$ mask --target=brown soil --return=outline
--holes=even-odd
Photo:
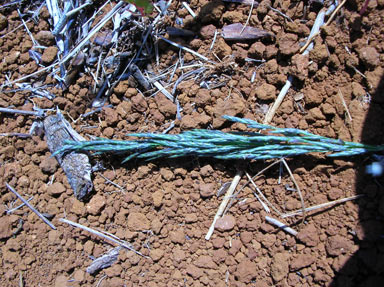
[[[383,229],[384,203],[382,178],[373,179],[363,172],[370,160],[368,156],[330,160],[322,155],[310,155],[290,159],[288,163],[301,189],[306,207],[358,194],[365,194],[364,198],[309,215],[304,222],[298,217],[285,221],[300,233],[295,238],[265,222],[266,213],[255,199],[251,188],[247,187],[238,196],[209,241],[203,239],[223,198],[215,195],[223,183],[231,181],[236,171],[235,163],[231,162],[192,158],[160,161],[149,163],[134,161],[122,166],[117,158],[103,158],[106,170],[94,173],[95,192],[89,202],[80,202],[75,198],[63,172],[49,152],[43,137],[22,138],[1,136],[0,141],[0,251],[1,257],[0,286],[17,286],[22,275],[24,286],[380,286],[384,279],[384,260]],[[226,42],[219,36],[213,50],[224,63],[212,68],[233,74],[225,86],[209,90],[201,88],[192,80],[184,82],[178,87],[179,101],[183,108],[182,119],[175,121],[174,133],[194,128],[245,129],[239,124],[228,125],[220,117],[226,113],[261,121],[290,74],[295,76],[294,84],[271,122],[274,126],[299,128],[324,136],[367,143],[383,144],[384,0],[372,0],[363,16],[358,15],[364,1],[348,1],[328,28],[316,38],[314,50],[306,57],[296,55],[300,44],[309,33],[317,14],[316,8],[304,10],[307,1],[267,1],[254,8],[249,24],[273,33],[276,38],[247,43]],[[78,133],[120,139],[128,132],[156,132],[165,130],[175,118],[177,107],[161,94],[154,97],[144,97],[126,80],[117,86],[109,101],[112,106],[93,116],[71,123]],[[209,49],[215,28],[221,30],[224,24],[245,23],[250,6],[217,1],[191,1],[190,6],[200,17],[196,22],[176,0],[169,9],[183,19],[186,27],[197,33],[196,39],[173,39],[216,61]],[[24,28],[17,28],[21,21],[14,7],[2,10],[0,15],[1,83],[35,72],[39,68],[27,52],[33,45]],[[81,74],[66,92],[52,85],[56,83],[52,77],[43,74],[30,82],[50,85],[48,90],[57,96],[53,101],[43,98],[33,98],[33,102],[41,108],[58,107],[73,119],[90,110],[92,78]],[[150,260],[128,251],[121,251],[116,263],[93,276],[85,272],[93,259],[106,253],[112,246],[95,236],[57,221],[63,217],[90,227],[109,232],[129,242]],[[301,208],[297,193],[287,190],[285,186],[295,187],[285,171],[279,184],[279,167],[269,170],[255,181],[267,196],[283,213]],[[48,13],[44,7],[37,23],[28,22],[28,28],[37,39],[49,47],[43,54],[44,65],[54,61],[57,50],[49,34]],[[5,186],[6,181],[26,198],[33,196],[31,203],[41,212],[50,214],[58,230],[52,230],[25,206],[8,215],[7,208],[21,204]],[[30,116],[14,116],[1,113],[0,118],[0,133],[28,133],[33,121]],[[31,110],[33,106],[29,91],[9,92],[12,88],[6,87],[0,94],[0,106]],[[178,61],[179,51],[162,43],[159,68],[153,61],[152,69],[159,71]],[[242,165],[251,174],[255,174],[270,163],[260,161]],[[267,60],[265,64],[258,67],[245,61],[245,57]],[[291,22],[267,8],[269,4],[295,20]],[[340,98],[340,91],[351,115],[350,120]],[[187,52],[183,57],[186,63],[195,58]],[[257,71],[255,81],[250,83],[253,71]],[[171,26],[176,17],[169,17],[168,21]],[[239,185],[247,183],[244,176]],[[367,91],[372,99],[367,101]]]

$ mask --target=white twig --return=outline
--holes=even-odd
[[[6,211],[7,214],[11,214],[13,212],[17,210],[25,205],[25,203],[23,203],[18,206],[14,208],[10,209]],[[32,200],[33,198],[33,196],[32,196],[28,199],[27,200],[28,202]]]
[[[242,172],[238,171],[233,180],[230,187],[228,189],[222,202],[220,206],[206,235],[205,240],[209,240],[213,233],[215,228],[216,221],[220,218],[224,211],[226,206],[227,206],[228,202],[231,198],[241,178]]]
[[[39,217],[48,225],[53,229],[56,230],[56,227],[45,217],[36,209],[26,200],[12,187],[6,182],[7,183],[5,183],[8,189],[12,192],[26,205]]]
[[[285,84],[281,90],[273,105],[271,109],[269,109],[266,115],[263,123],[265,124],[269,124],[274,116],[276,112],[276,111],[281,104],[292,84],[293,78],[292,76],[289,76]]]
[[[281,160],[282,164],[283,163],[287,170],[292,180],[295,185],[297,191],[300,198],[301,203],[302,207],[303,220],[304,222],[305,214],[305,206],[304,201],[300,188],[295,179],[287,163],[283,157]]]
[[[194,19],[196,16],[196,15],[193,10],[192,10],[188,4],[189,3],[183,2],[182,3],[182,4],[187,10],[191,15]]]
[[[210,50],[212,50],[214,46],[218,33],[218,31],[216,28],[214,35],[210,48]]]
[[[88,44],[89,39],[93,37],[106,23],[109,20],[117,13],[124,4],[124,3],[125,2],[121,1],[120,2],[116,4],[110,12],[106,15],[104,17],[101,21],[97,23],[93,29],[87,34],[74,49],[63,58],[62,58],[60,62],[56,62],[47,67],[41,69],[29,75],[27,75],[21,78],[14,80],[11,82],[7,83],[7,85],[11,85],[17,82],[19,82],[39,74],[52,68],[56,66],[57,65],[61,65],[65,63],[73,57],[73,55],[77,54],[82,48],[87,42]]]
[[[338,93],[338,95],[341,101],[344,108],[345,109],[349,119],[350,119],[351,123],[352,122],[352,118],[347,105],[346,104],[346,103],[342,94],[341,90],[339,88]]]
[[[270,6],[268,6],[268,8],[277,13],[291,22],[293,22],[293,20],[287,15],[281,12],[281,11]]]
[[[327,12],[323,11],[320,11],[315,20],[314,24],[312,28],[306,44],[301,48],[299,52],[303,55],[307,54],[313,49],[313,45],[312,41],[319,33],[321,27],[328,25],[328,21],[325,25],[324,23],[324,19],[328,11],[332,11],[336,8],[331,5]],[[284,86],[280,92],[275,102],[272,107],[267,113],[263,124],[269,124],[274,116],[278,107],[279,107],[292,84],[293,78],[292,76],[289,76]],[[344,3],[341,4],[340,6]]]
[[[249,21],[251,17],[253,8],[254,6],[255,1],[253,0],[252,1],[252,2],[248,16],[248,17],[245,24],[242,29],[240,33],[240,35],[242,34],[246,27],[247,26],[248,26]]]
[[[254,194],[261,204],[267,213],[270,213],[270,210],[266,204],[260,198],[261,197],[273,207],[273,206],[265,197],[262,193],[260,189],[258,188],[253,180],[248,173],[247,171],[246,174],[246,175],[248,179],[252,184],[256,190],[259,194],[255,193]],[[272,208],[279,213],[281,213],[277,211],[279,210],[275,210],[275,208]],[[260,197],[259,196],[260,194]]]
[[[305,212],[307,212],[329,207],[342,203],[360,198],[361,197],[365,195],[356,195],[350,197],[339,199],[334,201],[328,202],[321,204],[305,208]],[[292,217],[293,216],[302,215],[303,210],[299,210],[284,214],[283,213],[282,218]]]
[[[137,254],[146,258],[150,258],[147,256],[146,256],[132,248],[129,244],[125,242],[120,239],[116,239],[113,237],[109,235],[107,235],[101,232],[96,230],[82,225],[66,219],[62,218],[58,220],[59,221],[87,231],[93,234],[103,238],[121,246],[134,252]]]
[[[265,217],[267,221],[268,222],[274,225],[275,225],[284,231],[291,234],[291,235],[296,236],[298,232],[291,228],[285,225],[285,224],[274,218],[272,218],[268,216]]]
[[[159,36],[159,38],[168,43],[180,49],[182,49],[202,59],[205,61],[210,62],[208,58],[188,48],[176,43],[165,38],[161,36]]]
[[[166,90],[160,82],[156,81],[152,83],[154,84],[153,85],[170,100],[173,102],[174,101],[174,97]]]

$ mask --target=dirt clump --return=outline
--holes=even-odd
[[[217,160],[210,158],[186,157],[145,161],[139,158],[122,164],[125,154],[115,156],[90,153],[94,172],[92,178],[95,188],[91,196],[83,202],[76,199],[63,171],[48,149],[44,135],[28,133],[40,121],[39,117],[0,113],[0,250],[1,254],[0,286],[18,286],[22,277],[25,286],[323,286],[381,286],[384,255],[382,245],[384,206],[382,177],[374,178],[364,172],[365,166],[378,159],[370,156],[332,158],[320,153],[285,158],[299,187],[306,208],[360,194],[364,197],[307,213],[303,222],[302,215],[281,218],[282,214],[302,211],[301,199],[288,172],[278,163],[254,179],[255,184],[275,208],[269,214],[255,196],[258,192],[243,175],[224,215],[217,220],[210,241],[205,238],[224,196],[217,193],[221,186],[232,181],[239,168],[253,176],[275,161],[269,160]],[[250,5],[219,0],[209,1],[191,1],[187,2],[197,16],[193,18],[180,1],[174,1],[151,31],[165,37],[165,27],[176,27],[192,31],[193,37],[173,36],[169,39],[206,57],[209,61],[149,35],[146,45],[158,54],[140,56],[138,65],[146,78],[161,83],[169,94],[153,86],[147,91],[129,78],[116,84],[107,82],[105,105],[96,109],[91,106],[102,84],[101,74],[89,74],[97,66],[91,63],[79,70],[69,86],[60,81],[61,74],[33,73],[63,57],[57,45],[48,9],[44,5],[35,19],[30,12],[19,10],[34,40],[28,34],[17,10],[22,8],[16,3],[0,9],[0,75],[3,85],[0,91],[0,106],[31,111],[41,109],[51,115],[58,107],[74,129],[86,139],[104,138],[130,140],[129,133],[177,134],[195,129],[245,133],[258,130],[224,120],[223,115],[244,117],[262,123],[290,75],[292,84],[270,124],[280,128],[295,128],[337,140],[381,144],[384,137],[381,119],[384,111],[382,94],[384,69],[383,46],[383,1],[370,1],[365,13],[359,14],[364,1],[347,1],[331,22],[313,41],[313,50],[306,55],[299,54],[322,7],[319,1],[261,1],[250,11]],[[115,243],[60,221],[62,217],[119,239],[138,253],[122,247],[115,263],[95,274],[86,273],[89,265],[115,247]],[[225,41],[221,35],[224,25],[246,23],[249,14],[248,26],[264,30],[276,37],[242,41]],[[54,231],[7,189],[6,181],[57,227]],[[150,17],[135,14],[129,32],[140,30],[158,15],[156,11]],[[299,233],[295,237],[265,221],[266,215],[275,217]],[[118,47],[128,43],[119,43],[92,56],[119,53]],[[92,25],[101,19],[112,8],[108,4]],[[84,52],[88,53],[96,47],[92,38]],[[39,89],[54,95],[53,99],[40,96]],[[135,47],[143,44],[141,35],[133,42]],[[108,22],[102,30],[113,30],[113,22]],[[17,85],[8,83],[30,75]],[[34,91],[25,88],[29,83]],[[175,145],[184,144],[176,140]]]

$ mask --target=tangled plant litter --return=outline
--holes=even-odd
[[[217,130],[209,130],[197,129],[181,133],[177,135],[149,133],[134,133],[126,135],[140,139],[126,141],[101,138],[89,141],[66,141],[65,145],[54,154],[76,151],[92,151],[98,154],[105,153],[128,154],[123,163],[135,158],[149,160],[161,158],[174,158],[190,156],[205,157],[228,160],[250,160],[269,159],[295,156],[315,152],[331,153],[329,157],[350,156],[371,152],[379,152],[384,151],[384,145],[375,146],[329,138],[313,134],[299,129],[289,128],[278,128],[258,123],[251,120],[228,116],[222,117],[233,122],[245,124],[250,128],[261,130],[260,132],[232,132],[228,133]]]

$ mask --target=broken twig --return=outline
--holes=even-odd
[[[56,227],[44,216],[36,209],[26,200],[12,187],[6,182],[6,187],[13,193],[26,205],[39,217],[49,226],[53,229],[56,230]]]

